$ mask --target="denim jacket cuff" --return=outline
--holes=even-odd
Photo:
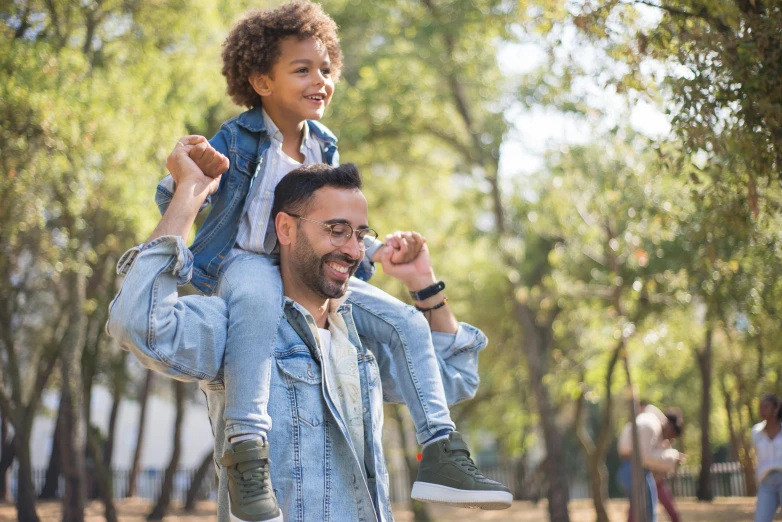
[[[444,359],[467,352],[477,352],[483,349],[487,343],[487,339],[485,335],[482,331],[475,327],[466,323],[460,322],[456,333],[432,332],[432,338],[435,349]]]
[[[377,252],[385,243],[377,239],[371,240],[365,239],[366,250],[365,253],[365,259],[371,262],[371,260]]]
[[[164,255],[168,254],[174,257],[164,269],[177,277],[177,285],[187,284],[192,277],[193,265],[193,256],[180,236],[162,236],[145,245],[134,246],[123,254],[117,264],[117,274],[126,276],[139,256]]]

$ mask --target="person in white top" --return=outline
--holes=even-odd
[[[664,413],[653,405],[647,405],[636,418],[636,423],[638,428],[639,446],[645,479],[647,484],[648,504],[650,511],[650,522],[656,522],[657,491],[654,473],[667,473],[674,470],[680,461],[684,460],[684,455],[671,447],[671,442],[681,433],[683,426],[681,412],[677,409],[670,409]],[[619,485],[631,499],[632,484],[631,459],[633,453],[632,424],[628,422],[619,437],[618,444],[618,452],[623,461],[618,471],[617,477]],[[631,507],[628,521],[633,522],[634,518]]]
[[[753,427],[752,436],[757,460],[756,475],[759,485],[755,516],[755,522],[771,522],[782,504],[782,402],[777,395],[767,395],[761,400],[759,414],[764,420]]]

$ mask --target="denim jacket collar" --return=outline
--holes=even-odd
[[[322,360],[322,356],[315,340],[308,320],[314,325],[314,319],[310,313],[301,305],[288,297],[284,297],[284,312],[289,323],[309,348],[314,357],[318,360]],[[349,295],[349,292],[335,303],[331,303],[336,307],[336,313],[345,314],[351,310],[351,305],[346,302]]]
[[[236,120],[237,124],[246,129],[252,132],[268,134],[264,120],[261,106],[257,106],[239,115]],[[337,138],[327,127],[316,121],[306,120],[311,133],[320,140],[331,145],[337,143]]]

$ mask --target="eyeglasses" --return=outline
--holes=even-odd
[[[369,228],[353,229],[351,225],[347,223],[339,223],[331,224],[309,219],[295,214],[287,213],[292,217],[306,221],[312,222],[320,225],[330,230],[330,241],[333,246],[344,246],[355,233],[359,250],[364,251],[366,247],[364,240],[368,238],[373,240],[378,238],[377,232]]]

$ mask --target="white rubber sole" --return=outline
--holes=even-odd
[[[512,494],[502,491],[484,491],[462,490],[435,484],[416,481],[413,485],[411,497],[420,501],[444,504],[466,508],[490,510],[500,510],[509,508],[512,504],[513,498]]]
[[[284,522],[282,513],[279,516],[272,519],[268,519],[262,522]],[[246,521],[234,516],[235,515],[231,514],[230,517],[231,522],[252,522],[250,521]]]
[[[229,517],[231,522],[254,522],[252,521],[247,521],[239,518],[233,515],[230,510],[230,500],[229,502]],[[265,520],[262,522],[284,522],[283,515],[281,512],[280,515],[274,518]]]

